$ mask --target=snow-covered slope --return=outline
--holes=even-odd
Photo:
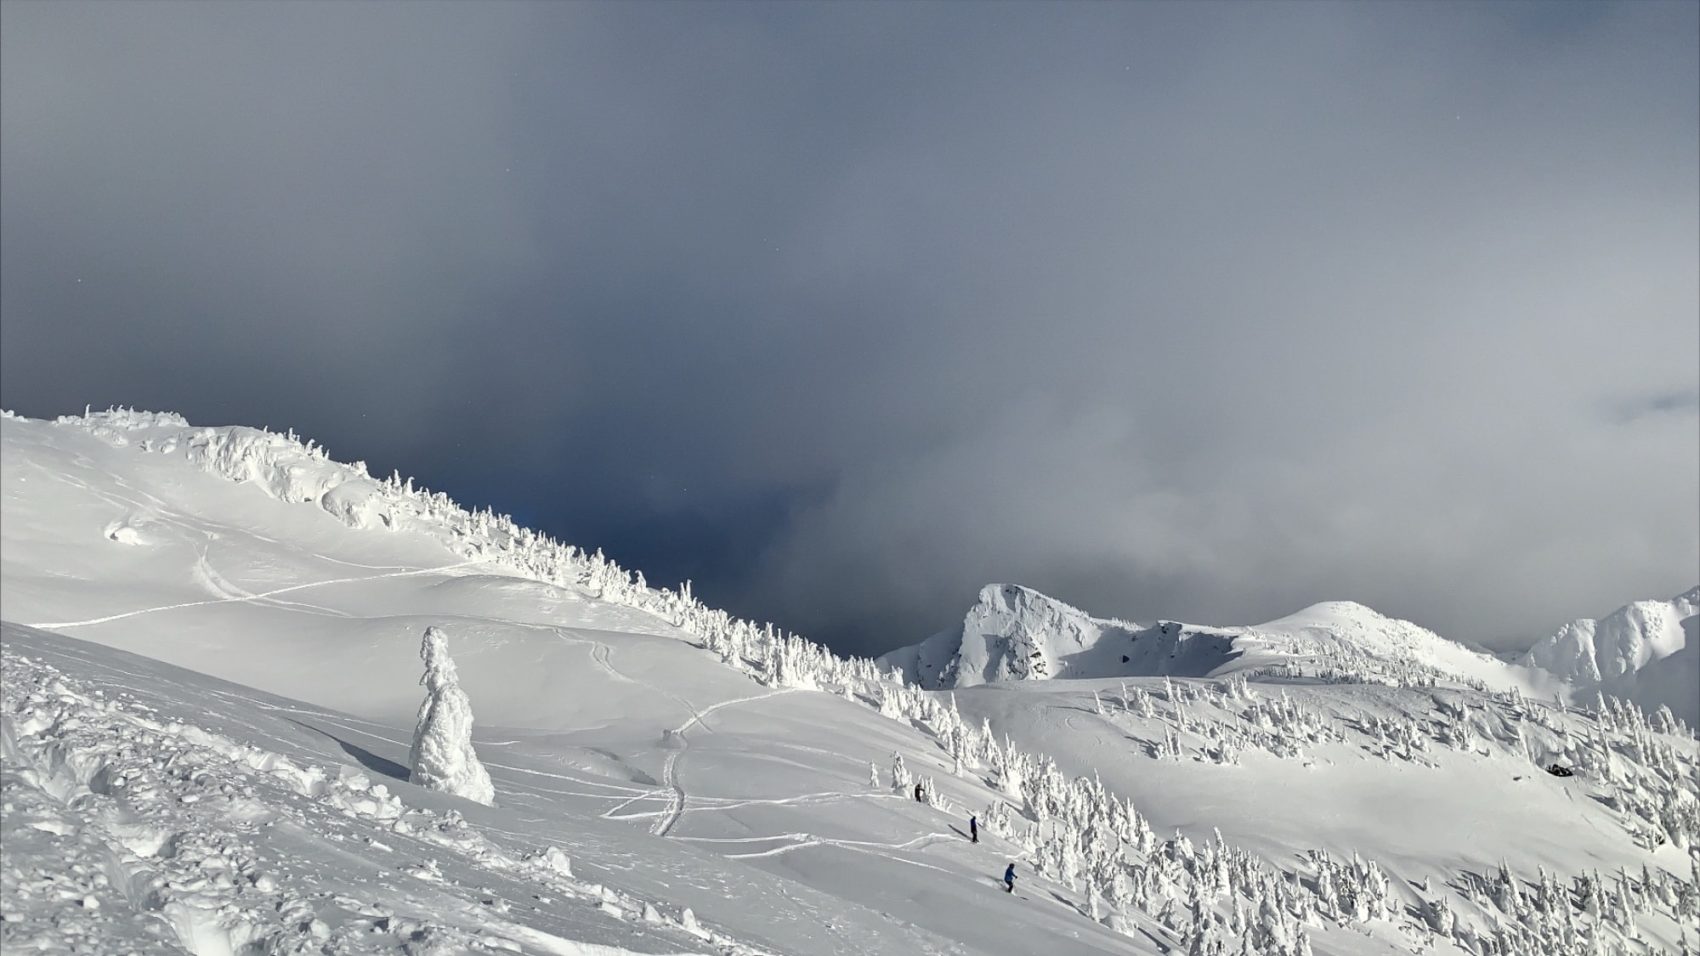
[[[84,423],[0,419],[0,593],[6,629],[6,854],[0,942],[6,952],[64,952],[74,922],[92,938],[154,952],[217,952],[224,937],[260,952],[318,951],[320,918],[337,950],[456,953],[513,946],[527,952],[1019,953],[1132,951],[1124,935],[1080,918],[1073,902],[986,906],[995,875],[1021,851],[999,837],[972,846],[949,829],[995,793],[973,778],[957,779],[931,734],[881,715],[851,667],[829,684],[781,642],[732,624],[710,653],[677,598],[624,585],[592,555],[561,563],[558,584],[517,572],[535,550],[495,548],[422,493],[364,488],[382,521],[352,521],[324,505],[357,469],[324,461],[283,436],[99,415]],[[475,742],[496,786],[492,809],[407,784],[408,743],[421,699],[419,638],[432,625],[444,628],[476,716]],[[897,752],[915,774],[937,779],[930,805],[868,781],[870,762],[887,768]],[[363,797],[334,783],[361,773],[400,801],[326,828]],[[150,834],[200,833],[215,847],[168,858],[131,833],[145,821]],[[555,845],[572,858],[574,880],[560,880],[525,861]],[[471,828],[441,850],[407,835],[446,822]],[[270,779],[284,758],[307,778],[299,794]],[[251,456],[236,480],[220,472],[237,443]],[[147,789],[113,789],[117,775],[148,780]],[[712,939],[684,931],[686,907]]]
[[[396,480],[378,481],[288,437],[249,429],[195,429],[173,416],[116,413],[56,422],[0,420],[0,701],[0,947],[9,952],[789,953],[1064,953],[1455,954],[1673,951],[1700,908],[1689,856],[1700,837],[1699,746],[1684,728],[1620,711],[1566,711],[1471,675],[1473,661],[1353,605],[1326,605],[1260,628],[1207,629],[1100,622],[1027,592],[988,595],[976,632],[1032,640],[1053,677],[1135,664],[1121,643],[1148,642],[1145,677],[997,682],[937,693],[886,681],[872,662],[842,661],[803,641],[708,609],[684,591],[660,591],[608,562]],[[407,766],[426,627],[442,628],[476,718],[472,741],[495,789],[492,807],[410,785]],[[1015,665],[982,640],[981,679]],[[1009,861],[1018,864],[1017,892],[1007,896],[996,881]],[[1540,773],[1551,761],[1578,768],[1574,779]],[[967,840],[967,813],[979,814],[981,842]]]
[[[1522,660],[1526,665],[1541,668],[1574,685],[1579,691],[1601,691],[1630,699],[1650,709],[1667,705],[1688,723],[1700,723],[1700,642],[1696,633],[1700,618],[1700,586],[1666,601],[1650,600],[1633,602],[1602,618],[1574,620],[1537,643]]]
[[[879,663],[928,688],[948,689],[1019,680],[1155,676],[1200,677],[1270,669],[1315,676],[1356,676],[1394,680],[1437,679],[1459,681],[1487,688],[1547,693],[1557,685],[1547,675],[1474,651],[1409,622],[1386,617],[1365,606],[1350,602],[1323,602],[1281,619],[1250,627],[1205,627],[1167,621],[1149,625],[1099,618],[1028,588],[1005,583],[985,587],[959,627],[881,656]]]

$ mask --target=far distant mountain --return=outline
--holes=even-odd
[[[1535,645],[1523,658],[1524,665],[1541,668],[1568,682],[1582,692],[1599,691],[1630,699],[1651,710],[1665,704],[1689,724],[1700,724],[1700,639],[1696,633],[1700,618],[1700,586],[1670,599],[1638,601],[1627,605],[1602,618],[1574,620]]]
[[[1543,689],[1544,675],[1465,647],[1409,622],[1393,619],[1354,602],[1325,602],[1272,622],[1248,627],[1206,627],[1169,621],[1146,624],[1097,617],[1029,588],[1006,583],[985,586],[959,626],[880,657],[881,665],[902,671],[907,679],[934,690],[1019,680],[1153,676],[1219,676],[1250,668],[1273,667],[1320,676],[1348,671],[1370,678],[1423,675],[1477,682],[1492,688]]]
[[[1029,588],[1008,584],[986,585],[960,627],[939,633],[917,645],[896,650],[880,658],[881,665],[901,669],[909,680],[935,690],[1028,679],[1147,675],[1202,676],[1222,669],[1241,654],[1233,633],[1192,629],[1170,622],[1149,626],[1111,619],[1101,619]]]

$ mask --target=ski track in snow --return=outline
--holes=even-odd
[[[795,692],[796,688],[784,688],[761,694],[719,702],[699,711],[692,707],[693,716],[679,727],[669,732],[670,736],[678,741],[678,749],[669,754],[663,766],[663,782],[673,791],[668,806],[651,831],[655,836],[668,836],[684,811],[687,798],[686,793],[678,779],[677,762],[690,744],[686,733],[693,725],[701,723],[706,730],[713,731],[706,721],[707,715],[726,707],[765,699],[783,694]]]
[[[924,850],[940,843],[954,844],[960,841],[957,836],[938,833],[928,833],[905,841],[889,842],[832,838],[805,831],[763,836],[715,838],[707,837],[677,837],[685,841],[720,845],[792,841],[783,846],[755,852],[725,854],[730,859],[751,859],[777,856],[794,851],[814,847],[834,847],[860,852]],[[946,872],[951,871],[894,856],[890,859],[926,866]],[[838,794],[841,797],[871,796]],[[774,802],[793,802],[786,799]]]
[[[207,553],[203,550],[193,571],[196,581],[219,598],[220,602],[247,601],[287,609],[294,609],[317,615],[349,618],[354,616],[346,612],[308,603],[267,598],[249,591],[230,581],[212,567]]]
[[[28,626],[44,630],[53,630],[102,624],[147,614],[204,606],[232,603],[251,603],[271,598],[277,595],[315,588],[343,584],[362,583],[384,579],[434,574],[449,574],[457,570],[484,563],[480,558],[429,568],[412,569],[390,573],[325,580],[288,586],[268,591],[205,601],[188,602],[134,610],[80,621],[33,623]]]

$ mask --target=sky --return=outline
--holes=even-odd
[[[292,427],[332,450],[605,553],[661,584],[689,578],[707,602],[866,655],[957,625],[984,583],[1022,582],[1102,616],[1231,624],[1269,620],[1320,600],[1355,600],[1464,640],[1507,649],[1638,598],[1667,597],[1700,583],[1700,4],[990,3],[7,3],[0,7],[0,406],[37,418],[115,404],[178,411],[195,423]]]

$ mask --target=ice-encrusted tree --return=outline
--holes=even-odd
[[[473,716],[469,698],[459,686],[457,669],[448,652],[446,632],[434,626],[426,628],[419,653],[426,667],[420,682],[428,689],[420,708],[410,752],[410,782],[488,805],[493,805],[494,791],[490,777],[476,755],[471,738]]]
[[[906,791],[912,783],[912,778],[904,763],[901,753],[894,752],[891,770],[891,782],[893,790],[900,793]]]

